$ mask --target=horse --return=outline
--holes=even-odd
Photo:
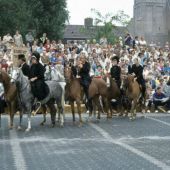
[[[65,83],[64,73],[62,65],[57,65],[53,66],[49,65],[47,65],[46,64],[45,69],[46,70],[44,76],[45,76],[45,80],[48,81],[55,81],[59,83],[62,87],[63,91],[63,95],[65,95],[65,89],[66,81]],[[46,113],[45,115],[47,108],[46,110],[44,106],[43,110],[44,116],[44,121],[46,118],[45,119],[46,115]],[[58,116],[58,121],[60,121],[60,112]],[[64,111],[63,109],[63,113],[64,115]],[[63,97],[64,99],[64,96]],[[43,126],[43,123],[42,124]]]
[[[125,90],[125,93],[129,101],[131,106],[130,107],[130,111],[131,115],[130,116],[130,120],[134,120],[136,117],[136,112],[137,106],[139,103],[139,102],[141,95],[141,91],[140,86],[136,80],[133,75],[129,74],[127,75],[125,75],[122,79],[122,81],[121,88]]]
[[[15,85],[10,82],[10,78],[8,74],[4,71],[0,71],[0,82],[3,83],[4,89],[4,95],[7,105],[10,116],[10,123],[9,128],[12,129],[13,127],[14,114],[15,114],[17,110],[16,111],[17,105],[17,89]]]
[[[73,123],[75,120],[74,101],[76,101],[79,117],[80,126],[82,124],[81,111],[81,100],[83,95],[82,90],[83,92],[82,87],[80,83],[80,79],[74,77],[72,71],[70,67],[65,67],[64,74],[65,74],[66,84],[66,94],[68,94],[69,101],[70,101],[73,118]],[[89,87],[89,98],[92,99],[93,105],[93,107],[97,106],[98,108],[98,119],[100,119],[100,114],[102,110],[102,107],[99,98],[101,96],[105,104],[106,108],[106,113],[108,113],[108,109],[107,90],[107,86],[104,80],[103,79],[93,78]],[[92,118],[92,114],[93,110],[90,110],[89,112],[89,116],[88,120],[90,120]],[[106,116],[109,118],[109,115]]]
[[[93,113],[92,113],[94,110],[94,114],[95,116],[96,105],[98,109],[98,114],[97,119],[99,122],[101,115],[101,113],[104,112],[107,114],[107,118],[111,118],[111,116],[109,112],[108,100],[108,96],[107,85],[105,81],[101,78],[97,78],[93,77],[91,83],[89,87],[89,98],[92,99],[93,105],[93,110],[91,110],[90,109],[89,116],[89,120],[91,120],[92,116]]]
[[[31,86],[29,81],[27,77],[23,75],[22,70],[17,68],[15,68],[12,73],[12,78],[11,80],[12,82],[17,84],[17,87],[20,98],[22,109],[22,111],[24,111],[24,108],[28,108],[25,110],[28,110],[27,115],[28,113],[28,126],[26,130],[26,131],[30,131],[31,129],[31,111],[33,94],[31,92]],[[63,111],[64,105],[63,90],[60,84],[59,84],[55,81],[46,81],[47,84],[49,88],[49,92],[50,91],[48,95],[44,100],[40,101],[41,105],[49,107],[50,112],[51,116],[52,127],[56,126],[55,125],[56,114],[55,101],[57,102],[57,105],[59,109],[59,111],[62,116],[61,115],[60,125],[63,126],[64,122],[64,118]],[[21,125],[23,112],[20,115],[20,127]],[[44,117],[44,121],[41,123],[45,123],[46,119],[46,117]]]
[[[70,67],[65,67],[64,72],[65,79],[66,81],[66,85],[65,89],[66,95],[65,93],[66,99],[70,100],[69,101],[71,106],[71,108],[73,119],[73,123],[75,123],[75,114],[74,101],[75,101],[77,105],[77,109],[79,116],[79,126],[82,126],[83,120],[82,122],[81,109],[82,92],[82,88],[80,84],[80,80],[79,79],[74,77],[72,71]]]
[[[110,77],[109,78],[109,84],[107,88],[107,94],[109,106],[110,111],[111,115],[111,117],[113,116],[112,107],[111,100],[113,100],[113,99],[117,101],[117,107],[118,105],[117,110],[120,111],[121,111],[121,93],[120,89],[117,84],[115,79]]]

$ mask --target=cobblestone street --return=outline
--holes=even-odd
[[[32,128],[31,132],[27,133],[24,131],[19,131],[16,129],[12,130],[8,130],[8,117],[3,115],[2,118],[2,126],[0,130],[0,169],[3,170],[76,170],[124,170],[122,169],[131,170],[155,170],[159,169],[170,170],[170,115],[158,114],[149,114],[144,118],[138,117],[135,121],[131,122],[128,118],[124,118],[116,117],[111,120],[107,120],[103,116],[100,123],[86,123],[80,128],[72,123],[71,115],[66,115],[65,127],[61,128],[57,126],[54,128],[50,128],[50,118],[48,115],[48,121],[46,125],[42,127],[39,125],[42,119],[41,115],[32,118]],[[19,118],[15,115],[15,124],[17,125]],[[26,125],[26,117],[25,115],[23,124]]]

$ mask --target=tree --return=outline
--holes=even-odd
[[[116,15],[110,14],[112,13],[107,13],[107,14],[103,16],[100,12],[94,9],[90,10],[96,15],[95,20],[96,32],[95,37],[98,41],[103,37],[107,38],[108,43],[114,43],[116,39],[116,35],[114,35],[114,29],[116,29],[118,28],[117,24],[118,25],[126,27],[128,25],[129,21],[129,16],[124,13],[123,11],[119,11]]]
[[[12,0],[0,0],[0,4],[1,8],[0,13],[0,34],[4,35],[5,34],[9,32],[13,34],[16,30],[16,29],[20,30],[22,34],[26,34],[30,29],[36,31],[37,35],[41,35],[44,32],[48,33],[48,37],[51,38],[62,38],[64,28],[66,20],[68,19],[68,12],[66,8],[66,0]]]

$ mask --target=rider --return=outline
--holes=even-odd
[[[31,89],[34,96],[36,98],[40,101],[44,99],[48,95],[49,91],[48,87],[45,82],[44,79],[44,77],[45,69],[41,63],[39,63],[40,58],[40,54],[38,52],[34,52],[32,55],[31,62],[32,64],[30,70],[30,78],[29,76],[31,83]]]
[[[90,65],[86,60],[86,58],[83,54],[80,58],[80,61],[78,66],[79,68],[79,73],[81,85],[83,86],[86,97],[88,101],[88,106],[90,110],[91,112],[93,108],[92,105],[92,101],[89,97],[88,90],[89,90],[89,86],[91,82],[90,71]]]
[[[24,75],[28,77],[30,76],[30,68],[28,64],[26,63],[26,59],[24,54],[19,54],[18,56],[19,66],[21,69]]]
[[[122,67],[118,66],[119,61],[119,57],[117,56],[116,56],[112,58],[112,66],[110,70],[111,77],[114,78],[119,88],[120,88],[121,84],[121,68]]]
[[[130,74],[133,74],[134,75],[136,79],[139,84],[140,86],[141,84],[142,90],[142,98],[144,99],[145,98],[145,94],[146,88],[145,81],[143,75],[143,68],[140,64],[139,58],[134,58],[134,64],[133,64],[131,69],[128,70],[129,75]]]

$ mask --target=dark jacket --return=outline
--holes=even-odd
[[[74,77],[76,77],[78,75],[77,66],[72,66],[71,69]]]
[[[127,70],[129,71],[129,75],[130,74],[134,73],[136,78],[137,78],[138,83],[142,84],[144,80],[143,75],[143,67],[141,65],[137,66],[134,64],[133,64],[131,69]]]
[[[49,89],[44,80],[44,77],[45,69],[42,64],[38,63],[39,64],[33,64],[30,69],[30,79],[35,77],[39,78],[33,82],[31,82],[31,89],[34,96],[35,97],[39,99],[37,100],[43,100],[46,96],[47,98],[48,92],[49,94]]]
[[[30,79],[36,77],[40,80],[44,80],[44,77],[45,69],[42,64],[38,63],[39,64],[33,64],[30,69],[30,76],[29,77]]]
[[[21,67],[22,71],[25,76],[30,77],[30,68],[28,64],[24,63]]]
[[[83,63],[83,67],[79,70],[79,74],[81,78],[81,84],[85,86],[89,86],[89,85],[91,81],[90,74],[89,75],[90,71],[90,64],[87,62],[86,61],[84,65]]]
[[[112,66],[110,71],[111,75],[111,77],[118,81],[120,80],[121,74],[121,68],[119,66],[115,65],[116,66]]]

